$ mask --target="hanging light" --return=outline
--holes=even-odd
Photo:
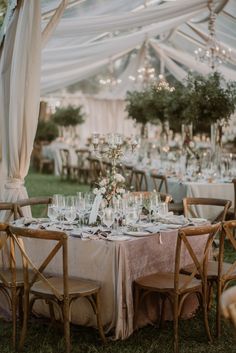
[[[175,87],[169,85],[169,84],[166,80],[164,76],[165,75],[160,74],[159,77],[159,81],[155,84],[155,88],[157,91],[166,90],[172,92],[175,90]]]
[[[148,43],[146,39],[143,46],[144,54],[144,63],[142,67],[141,67],[137,70],[137,74],[135,76],[131,75],[129,77],[130,80],[136,83],[140,83],[144,88],[148,86],[154,82],[156,76],[155,73],[155,69],[151,66],[148,54]]]
[[[114,65],[112,60],[110,58],[109,62],[109,66],[108,70],[109,72],[107,77],[105,78],[101,78],[99,81],[100,85],[106,87],[111,90],[121,83],[123,81],[120,79],[115,77],[114,69]]]
[[[216,17],[217,16],[214,9],[214,0],[209,0],[208,3],[208,7],[210,12],[209,17],[208,28],[209,34],[209,38],[206,43],[206,47],[204,48],[199,48],[194,51],[196,59],[198,61],[207,63],[210,68],[214,71],[218,66],[230,59],[231,53],[231,48],[225,49],[222,48],[219,44],[216,37],[216,31],[215,27]]]

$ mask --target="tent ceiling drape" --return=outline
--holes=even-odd
[[[145,2],[136,0],[131,3],[123,0],[110,0],[108,5],[108,0],[100,1],[93,0],[86,2],[70,3],[74,11],[66,10],[51,39],[43,51],[42,66],[41,93],[44,95],[98,73],[108,64],[110,59],[114,60],[128,54],[132,54],[135,48],[141,48],[143,42],[147,36],[151,43],[153,37],[155,41],[155,53],[160,58],[160,52],[166,68],[175,77],[182,80],[185,72],[183,65],[188,69],[195,70],[201,73],[207,73],[210,69],[204,64],[195,64],[193,56],[194,49],[199,46],[203,46],[208,38],[207,22],[209,15],[207,0],[147,1],[147,7],[143,6]],[[236,52],[236,47],[234,35],[236,28],[236,21],[233,16],[236,10],[235,1],[231,0],[215,0],[216,10],[219,14],[217,20],[217,35],[222,47],[230,46],[232,50],[231,66],[223,65],[220,69],[227,78],[235,78]],[[124,91],[119,90],[119,98],[123,98],[127,90],[124,86]],[[56,2],[52,0],[47,3],[47,7],[54,7]],[[161,37],[164,47],[157,47]],[[114,92],[114,97],[118,98],[118,93]]]
[[[203,46],[208,38],[207,22],[209,15],[207,0],[178,0],[174,1],[148,0],[44,0],[39,1],[25,0],[9,0],[8,11],[0,33],[0,43],[3,43],[0,55],[0,68],[1,82],[0,87],[1,113],[0,117],[3,151],[3,169],[7,180],[4,198],[9,200],[25,195],[26,191],[23,186],[23,181],[28,170],[37,122],[40,89],[42,94],[49,94],[64,87],[97,74],[113,60],[124,57],[128,58],[122,76],[122,85],[112,92],[102,92],[100,97],[111,99],[110,119],[118,111],[124,110],[124,104],[118,107],[114,100],[123,99],[128,89],[133,89],[127,79],[143,63],[143,44],[146,40],[163,67],[178,80],[183,80],[189,69],[205,74],[209,72],[208,65],[196,63],[192,53],[199,45]],[[236,45],[235,40],[236,22],[236,0],[215,0],[216,12],[219,13],[216,25],[218,40],[225,46],[230,46],[232,50],[231,60],[220,67],[220,71],[229,79],[236,79]],[[94,104],[92,110],[96,119],[97,109]],[[41,69],[41,88],[40,85],[40,67]],[[41,47],[43,48],[41,61]]]

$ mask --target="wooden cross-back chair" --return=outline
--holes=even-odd
[[[175,353],[179,352],[178,341],[178,322],[185,299],[191,294],[196,293],[203,310],[204,322],[207,335],[209,341],[212,340],[208,322],[207,301],[207,267],[211,246],[215,235],[220,227],[220,223],[207,226],[183,228],[179,230],[177,238],[175,257],[174,270],[173,272],[159,272],[136,279],[134,283],[135,291],[135,319],[134,326],[136,321],[139,306],[148,294],[153,292],[157,293],[162,300],[161,320],[162,322],[166,300],[169,300],[173,312],[174,334],[174,351]],[[195,265],[195,267],[192,273],[188,275],[180,274],[181,262],[181,249],[184,245],[188,254]],[[191,245],[191,238],[206,236],[206,244],[202,252],[201,256],[198,256]],[[198,270],[201,279],[196,279],[195,275]]]
[[[24,284],[23,273],[23,269],[16,269],[16,265],[15,260],[13,243],[11,238],[9,236],[9,227],[7,223],[0,223],[0,253],[4,252],[4,258],[3,262],[0,267],[0,290],[3,294],[7,301],[10,310],[12,314],[12,325],[13,329],[12,332],[13,346],[15,350],[16,348],[17,320],[17,312],[18,310],[21,321],[23,317],[22,302]],[[4,250],[8,247],[7,251]]]
[[[101,160],[98,159],[92,156],[91,155],[88,159],[90,163],[90,186],[93,187],[95,186],[98,181],[101,177],[105,176],[105,171],[102,163]]]
[[[130,178],[130,187],[134,188],[134,191],[147,191],[148,189],[148,185],[146,173],[145,171],[136,169],[132,169],[131,175]]]
[[[208,308],[211,299],[213,290],[213,286],[216,285],[217,291],[217,301],[216,324],[216,333],[219,338],[221,331],[221,323],[220,304],[222,292],[227,288],[231,281],[236,280],[236,261],[232,264],[224,262],[224,252],[226,240],[228,244],[234,251],[236,254],[236,241],[233,234],[236,227],[236,220],[232,221],[227,221],[223,223],[222,231],[220,232],[219,253],[217,261],[209,261],[208,266],[207,278],[209,291]],[[182,273],[188,274],[193,271],[194,265],[195,264],[191,264],[181,269]],[[195,276],[199,278],[198,271]]]
[[[20,217],[24,217],[24,207],[28,207],[28,205],[31,209],[32,215],[34,215],[34,213],[37,209],[38,213],[40,212],[40,216],[43,217],[47,216],[47,209],[48,205],[52,203],[52,197],[34,197],[30,198],[19,200],[16,202],[17,212]]]
[[[14,220],[22,216],[20,214],[16,203],[8,202],[0,202],[0,216],[4,211],[4,217],[0,217],[5,220],[3,221],[7,223],[10,219],[14,219]]]
[[[217,216],[212,220],[210,221],[213,223],[221,221],[224,221],[226,216],[227,212],[231,205],[231,201],[222,199],[212,198],[192,197],[188,197],[183,199],[184,214],[186,218],[187,217],[191,216],[192,217],[198,217],[192,206],[210,206],[215,208],[216,207],[220,209],[220,210]]]
[[[9,228],[13,241],[18,247],[22,255],[24,272],[24,316],[19,348],[22,350],[26,336],[28,316],[36,300],[42,299],[49,303],[49,307],[52,318],[54,318],[54,314],[53,305],[56,305],[60,312],[64,327],[64,332],[66,349],[66,353],[70,353],[70,312],[72,303],[77,299],[81,297],[87,298],[97,318],[97,325],[102,341],[106,341],[101,321],[100,312],[100,297],[99,299],[100,286],[94,281],[76,278],[68,278],[68,251],[67,242],[68,236],[63,232],[38,230],[34,229],[29,229],[10,226]],[[53,248],[46,253],[41,264],[37,268],[34,264],[34,260],[24,248],[22,245],[22,239],[37,239],[44,242],[54,241]],[[52,261],[61,248],[62,252],[62,276],[56,276],[46,277],[45,271],[50,262]],[[29,279],[28,270],[30,267],[34,272],[34,276]],[[29,295],[32,296],[29,302]]]
[[[162,191],[168,194],[168,185],[166,176],[164,175],[153,173],[152,172],[151,177],[153,182],[154,188],[157,192],[161,192]]]
[[[89,171],[90,173],[89,163],[88,159],[91,153],[89,150],[84,148],[85,149],[76,149],[76,153],[78,162],[78,181],[82,183],[89,184]]]

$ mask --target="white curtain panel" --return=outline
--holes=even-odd
[[[1,69],[0,104],[3,107],[1,119],[1,129],[3,132],[3,169],[6,181],[4,190],[1,198],[5,201],[16,201],[17,199],[27,197],[27,193],[24,185],[24,179],[28,172],[29,164],[37,123],[39,103],[40,85],[40,65],[41,49],[40,45],[41,39],[41,14],[40,3],[37,1],[24,1],[18,10],[16,10],[6,34],[0,65]]]
[[[24,186],[24,179],[28,172],[30,160],[38,119],[40,96],[40,79],[41,57],[41,6],[40,1],[25,0],[19,4],[7,28],[5,40],[1,54],[0,67],[0,104],[1,108],[0,123],[2,135],[2,156],[1,181],[5,181],[4,189],[1,190],[0,200],[11,202],[27,197],[27,192]],[[47,36],[52,32],[56,25],[54,19],[48,23]],[[61,7],[58,7],[59,16],[62,14]]]

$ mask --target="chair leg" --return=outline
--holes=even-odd
[[[19,350],[20,352],[23,348],[26,336],[27,330],[28,319],[29,313],[29,291],[25,289],[24,291],[23,308],[24,315],[23,316],[23,321],[20,338],[19,346]]]
[[[204,322],[205,328],[209,342],[212,342],[212,338],[209,326],[208,317],[208,310],[209,302],[208,304],[209,297],[207,293],[208,289],[207,286],[204,286],[203,291],[202,303],[203,309]]]
[[[174,334],[174,353],[178,353],[179,351],[179,347],[178,328],[179,310],[179,299],[178,295],[175,295],[174,299],[173,308],[173,314]]]
[[[69,313],[69,301],[66,297],[63,302],[63,317],[64,333],[66,349],[66,353],[70,353],[70,330]]]
[[[14,349],[16,349],[16,342],[17,324],[17,290],[15,286],[14,285],[11,289],[11,300],[12,318],[12,324],[13,330],[12,334],[13,344]]]
[[[105,343],[107,342],[104,332],[102,323],[101,318],[100,311],[101,313],[100,297],[99,293],[97,293],[95,294],[96,310],[97,325],[99,332],[100,336],[104,344]]]
[[[217,284],[217,301],[216,306],[217,304],[216,321],[216,336],[219,337],[220,337],[221,333],[221,315],[220,306],[220,302],[222,291],[222,284],[220,280]]]

